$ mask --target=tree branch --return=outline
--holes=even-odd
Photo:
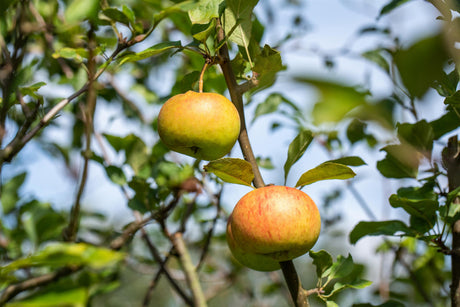
[[[74,267],[65,267],[54,272],[36,277],[28,279],[24,281],[7,287],[0,298],[0,306],[2,306],[7,302],[20,293],[24,291],[30,290],[36,288],[40,286],[44,286],[60,279],[60,278],[68,276],[75,272],[79,271],[82,267],[78,266]]]
[[[287,261],[283,262],[279,262],[286,282],[295,306],[298,307],[309,307],[308,296],[309,293],[302,287],[301,283],[293,263],[292,261]]]
[[[256,188],[259,188],[265,186],[265,184],[259,170],[249,139],[245,120],[243,99],[242,98],[242,91],[238,90],[239,86],[236,81],[236,78],[230,64],[230,59],[227,45],[223,44],[219,51],[220,58],[220,63],[219,63],[224,75],[231,99],[238,111],[240,117],[241,127],[239,138],[238,140],[245,160],[251,163],[254,174],[254,184]],[[219,20],[217,20],[217,37],[219,43],[225,40],[225,34]]]
[[[182,232],[176,232],[173,236],[172,240],[177,252],[178,252],[181,265],[186,276],[187,282],[193,294],[193,307],[203,307],[207,306],[205,297],[202,290],[195,268],[192,262],[186,246],[182,236]]]
[[[451,227],[452,229],[452,253],[451,257],[452,273],[451,296],[451,303],[452,307],[460,307],[460,254],[456,251],[460,250],[460,218],[452,223]],[[453,191],[460,186],[460,147],[457,135],[449,138],[447,147],[443,152],[443,160],[447,170],[448,183],[449,187],[449,191]],[[457,197],[452,203],[459,205],[460,203],[460,197]]]
[[[219,50],[220,60],[220,65],[223,72],[232,101],[235,105],[239,113],[241,122],[241,132],[238,140],[244,157],[251,165],[254,175],[254,187],[259,188],[264,187],[265,185],[255,158],[249,139],[246,126],[244,112],[244,106],[242,97],[243,91],[240,89],[246,88],[246,84],[241,87],[237,84],[235,76],[231,66],[227,44],[225,42]],[[307,295],[306,291],[303,289],[292,260],[280,263],[287,284],[294,302],[298,306],[308,306]],[[217,37],[219,44],[225,40],[225,34],[219,19],[217,22]],[[248,86],[256,85],[256,83],[250,83]]]

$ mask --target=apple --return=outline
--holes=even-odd
[[[318,208],[313,201],[306,193],[294,188],[283,186],[268,186],[251,191],[243,196],[236,205],[227,223],[227,242],[233,255],[241,264],[258,271],[273,271],[280,268],[279,262],[291,260],[308,252],[314,245],[319,237],[321,226],[321,220]]]
[[[240,118],[237,110],[233,103],[225,97],[216,93],[200,93],[189,91],[183,94],[179,94],[172,97],[163,105],[158,116],[158,132],[161,140],[169,149],[202,160],[213,160],[218,159],[228,154],[234,145],[240,133]]]

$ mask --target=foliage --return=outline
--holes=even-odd
[[[377,97],[367,84],[353,85],[303,74],[292,77],[291,83],[316,91],[317,99],[308,115],[300,103],[275,87],[277,78],[286,68],[280,49],[291,37],[291,32],[276,46],[267,44],[264,35],[271,23],[258,18],[255,8],[269,6],[256,0],[145,1],[51,0],[9,0],[0,2],[0,177],[0,306],[66,306],[129,305],[203,305],[205,292],[208,305],[252,305],[257,300],[278,306],[287,303],[278,272],[270,275],[270,284],[261,287],[260,276],[240,266],[229,254],[222,227],[228,216],[224,192],[238,184],[255,189],[260,176],[257,165],[272,173],[279,171],[269,155],[248,158],[244,140],[239,139],[245,160],[231,156],[204,164],[171,152],[158,140],[156,120],[160,105],[173,95],[198,88],[201,80],[205,91],[229,94],[240,112],[252,104],[251,124],[270,120],[273,136],[279,128],[294,134],[286,150],[281,181],[287,182],[299,168],[302,174],[294,179],[295,187],[313,189],[317,182],[337,179],[346,180],[329,194],[320,205],[323,218],[323,236],[334,236],[330,230],[341,225],[334,202],[348,190],[371,219],[358,222],[347,236],[351,244],[360,244],[364,240],[380,240],[376,253],[391,257],[386,293],[367,293],[382,306],[420,305],[443,306],[449,302],[448,284],[460,280],[449,263],[460,247],[460,237],[453,231],[459,222],[460,170],[458,132],[460,122],[458,55],[459,6],[450,7],[443,1],[430,1],[439,12],[443,30],[403,47],[395,33],[377,26],[364,28],[357,34],[361,40],[372,34],[385,43],[357,55],[360,61],[373,65],[394,84],[390,93]],[[378,289],[367,277],[366,266],[336,252],[332,244],[309,254],[310,262],[301,266],[309,272],[301,276],[309,296],[322,306],[338,306],[359,289]],[[28,192],[30,148],[47,156],[65,169],[76,191],[67,197],[69,207],[54,203]],[[400,213],[395,219],[379,220],[365,200],[349,181],[365,169],[378,172],[381,179],[397,186],[387,201],[388,208]],[[119,223],[92,209],[84,195],[103,183],[89,182],[89,172],[100,171],[119,192],[132,217]],[[419,115],[434,96],[444,102],[442,114],[434,120]],[[329,156],[310,169],[303,169],[302,159],[311,154],[313,146],[321,147]],[[381,8],[379,18],[396,11],[410,1],[392,0]],[[334,56],[326,55],[324,69],[334,69]],[[374,164],[361,153],[364,148],[380,159]],[[375,306],[358,298],[352,301],[353,306]],[[315,269],[316,279],[306,279]]]

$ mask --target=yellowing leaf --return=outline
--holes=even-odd
[[[347,166],[342,164],[331,162],[325,162],[310,170],[304,173],[300,178],[296,184],[296,187],[304,186],[319,181],[323,180],[338,179],[346,179],[353,178],[356,174]]]
[[[254,178],[254,174],[250,163],[242,159],[232,158],[224,158],[209,162],[208,164],[204,166],[204,170],[214,174],[225,182],[230,183],[239,184],[253,187],[251,184]]]

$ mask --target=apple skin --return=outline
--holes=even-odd
[[[308,252],[314,245],[319,237],[321,226],[321,220],[319,210],[313,201],[306,193],[294,188],[283,186],[267,186],[252,191],[243,196],[236,205],[227,223],[227,241],[234,257],[242,264],[252,269],[262,271],[271,271],[279,269],[278,262],[291,260]]]
[[[240,133],[240,118],[237,110],[233,103],[223,96],[216,93],[200,93],[189,91],[183,94],[179,94],[172,97],[163,105],[158,116],[158,132],[161,140],[171,150],[202,160],[213,160],[218,159],[228,154],[234,145]]]
[[[257,254],[246,252],[236,243],[233,237],[231,226],[232,223],[230,221],[232,217],[230,215],[229,221],[227,224],[227,242],[232,254],[237,261],[241,264],[254,270],[267,272],[276,270],[280,269],[279,262],[275,260],[268,256],[261,254]]]

